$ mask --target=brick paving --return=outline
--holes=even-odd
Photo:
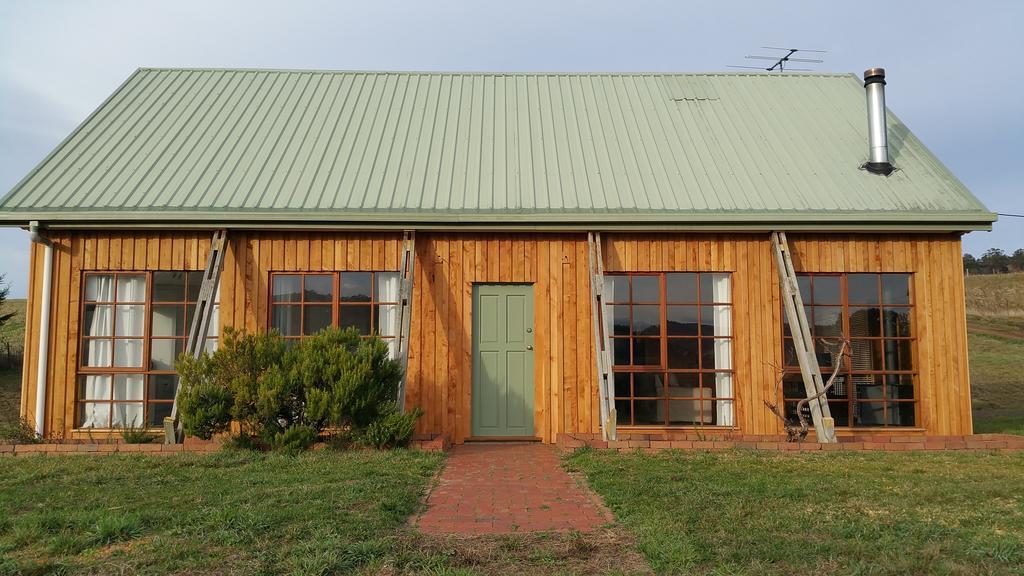
[[[425,533],[486,534],[567,530],[592,531],[612,521],[611,515],[594,495],[581,486],[562,469],[554,446],[542,444],[473,444],[454,447],[449,454],[446,466],[427,501],[427,508],[416,521],[419,530]]]

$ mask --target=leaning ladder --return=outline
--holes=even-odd
[[[403,253],[400,271],[401,276],[399,313],[397,321],[399,327],[397,358],[401,364],[402,376],[398,386],[397,403],[400,412],[404,412],[410,342],[410,334],[412,307],[414,266],[415,262],[415,231],[404,231],[403,236]]]
[[[777,265],[784,305],[798,360],[807,397],[813,399],[808,403],[817,438],[819,443],[836,443],[833,419],[824,393],[825,388],[813,343],[786,237],[785,232],[772,232],[771,239]]]
[[[610,346],[604,324],[604,271],[600,232],[589,232],[588,237],[588,246],[591,299],[595,352],[600,408],[601,427],[604,440],[617,440],[616,421],[617,416],[611,391],[610,374]]]
[[[198,358],[204,350],[214,310],[217,291],[223,266],[224,253],[226,249],[227,230],[222,229],[214,232],[203,278],[192,319],[184,353],[193,358]],[[177,413],[180,383],[176,388],[170,417],[164,419],[165,442],[170,444],[183,442],[183,429]]]

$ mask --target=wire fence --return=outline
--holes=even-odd
[[[15,368],[19,368],[22,366],[24,353],[23,345],[19,343],[13,343],[8,341],[0,340],[0,370],[9,370]]]

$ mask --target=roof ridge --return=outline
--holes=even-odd
[[[278,68],[238,67],[139,67],[138,71],[199,71],[222,72],[264,72],[287,73],[352,74],[430,75],[449,76],[670,76],[693,77],[738,76],[773,77],[821,77],[844,78],[857,75],[851,72],[730,72],[726,71],[714,72],[623,71],[476,71],[404,70],[354,69]]]

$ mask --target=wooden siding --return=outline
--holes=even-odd
[[[417,428],[420,433],[448,433],[458,443],[470,437],[472,284],[510,282],[532,283],[535,291],[535,434],[550,442],[561,432],[599,432],[585,234],[548,234],[420,233],[417,238],[417,259],[409,367],[408,403],[426,411]],[[814,272],[912,272],[917,342],[915,352],[920,426],[930,434],[963,434],[971,431],[963,278],[960,272],[960,241],[956,235],[789,235],[797,271]],[[619,234],[604,236],[606,271],[732,271],[737,428],[748,434],[779,434],[780,426],[762,403],[775,389],[775,367],[781,363],[781,316],[778,282],[767,234],[677,235]],[[73,422],[82,270],[201,270],[209,245],[209,233],[105,232],[53,232],[54,254],[48,394],[46,430],[70,435]],[[221,290],[221,324],[256,330],[268,327],[269,273],[291,271],[398,270],[401,254],[400,236],[393,233],[296,233],[231,232]],[[33,420],[43,247],[32,245],[22,413]]]

